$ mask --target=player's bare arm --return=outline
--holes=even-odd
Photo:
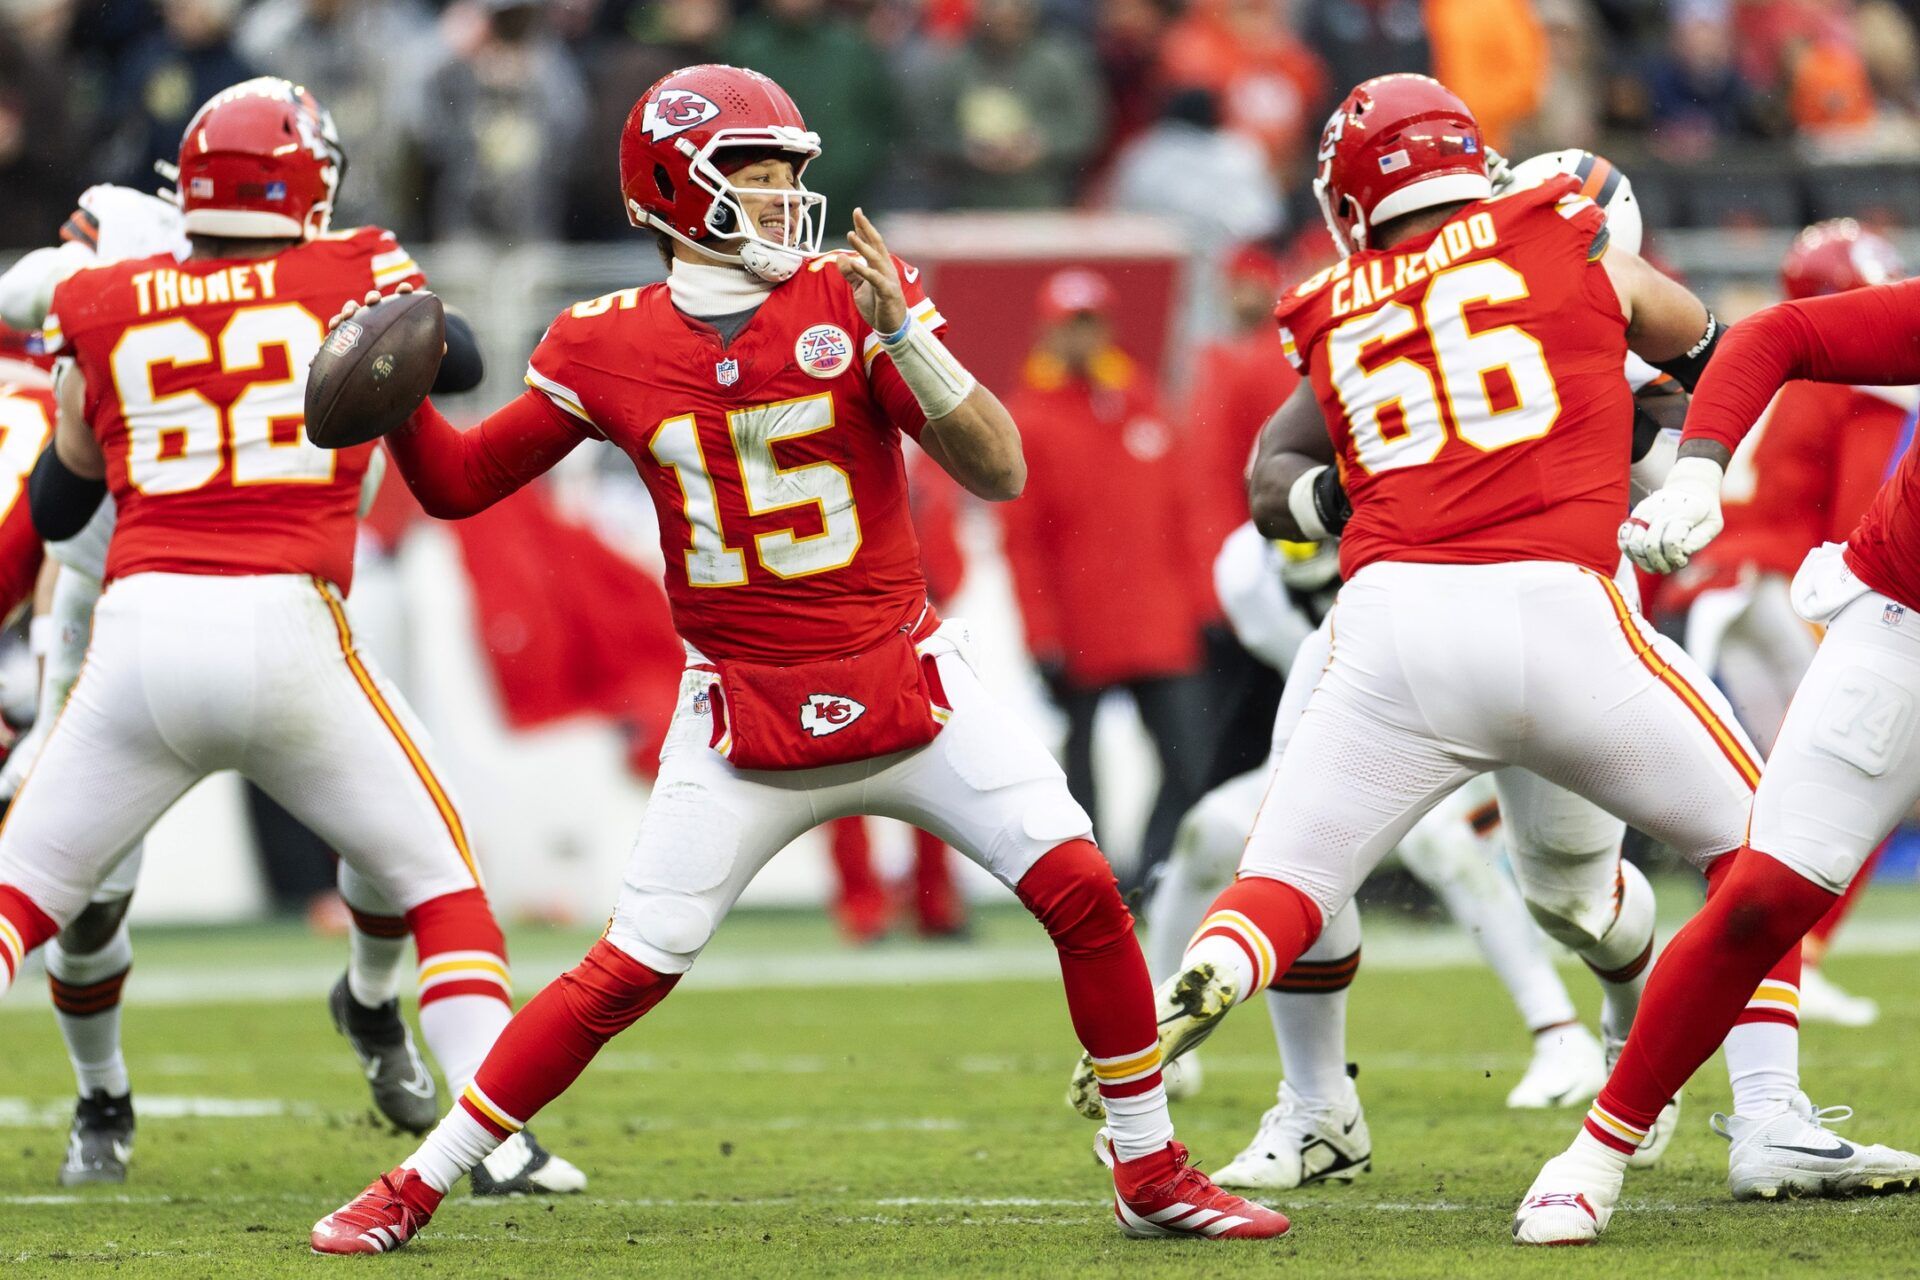
[[[1025,487],[1026,467],[1017,426],[998,398],[955,361],[936,337],[909,314],[896,265],[877,229],[861,210],[856,210],[848,244],[856,253],[835,258],[835,266],[853,287],[856,307],[880,337],[883,346],[929,416],[919,443],[936,462],[973,495],[989,501],[1009,501],[1018,497]]]
[[[79,533],[105,496],[105,459],[85,415],[85,379],[76,367],[68,365],[56,382],[56,425],[52,444],[42,453],[29,478],[29,510],[40,538],[56,542]]]
[[[1311,382],[1303,381],[1262,428],[1248,476],[1249,509],[1262,536],[1291,541],[1317,541],[1338,533],[1350,511],[1335,468],[1333,445]]]

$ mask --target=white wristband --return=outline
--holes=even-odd
[[[954,358],[938,337],[910,313],[907,323],[896,335],[880,335],[880,347],[892,360],[903,381],[912,392],[929,421],[934,421],[953,413],[977,386],[977,379]]]
[[[1329,532],[1322,521],[1315,500],[1314,491],[1318,476],[1325,470],[1326,466],[1316,466],[1301,474],[1290,487],[1287,507],[1308,541],[1317,542],[1330,537]]]

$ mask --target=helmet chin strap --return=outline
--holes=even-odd
[[[657,230],[713,262],[738,267],[756,278],[772,284],[782,283],[796,275],[811,255],[752,237],[741,237],[736,240],[738,252],[727,253],[685,235],[666,222],[642,210],[636,202],[629,201],[630,212],[637,224]]]

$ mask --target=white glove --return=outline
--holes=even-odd
[[[1665,575],[1684,567],[1692,556],[1707,545],[1723,528],[1719,497],[1724,468],[1709,458],[1693,456],[1675,461],[1663,486],[1641,501],[1618,530],[1618,547],[1641,568]]]

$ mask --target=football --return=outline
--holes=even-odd
[[[305,431],[312,443],[330,449],[348,448],[380,437],[403,423],[427,397],[439,368],[445,345],[445,309],[440,299],[429,291],[400,294],[359,310],[328,334],[310,368],[305,397]]]

